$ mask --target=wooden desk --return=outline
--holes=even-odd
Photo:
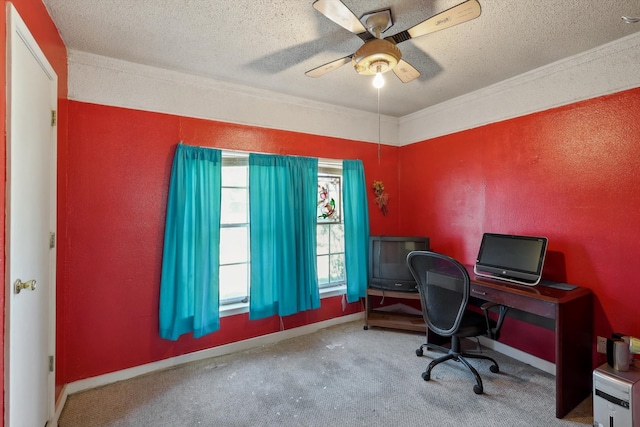
[[[466,267],[471,279],[471,296],[501,304],[548,319],[552,319],[555,323],[556,406],[556,418],[562,418],[589,395],[592,390],[592,334],[593,323],[592,292],[588,289],[580,287],[569,291],[539,285],[534,287],[511,284],[507,282],[476,276],[471,265]]]

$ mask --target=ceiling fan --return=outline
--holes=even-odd
[[[305,73],[308,77],[319,77],[344,65],[350,61],[359,75],[375,75],[380,78],[382,73],[392,70],[403,83],[407,83],[419,77],[420,72],[402,58],[402,54],[397,45],[402,42],[457,25],[479,17],[482,10],[477,0],[468,0],[449,9],[435,15],[408,29],[391,36],[381,38],[380,34],[392,26],[393,22],[390,8],[365,14],[359,20],[341,0],[318,0],[313,3],[313,7],[332,21],[360,37],[364,44],[352,54],[310,70]],[[366,24],[366,29],[362,22]]]

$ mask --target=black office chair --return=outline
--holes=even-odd
[[[416,351],[417,356],[422,356],[424,348],[434,349],[447,354],[430,362],[422,377],[425,381],[430,380],[431,371],[436,365],[451,359],[466,365],[476,378],[476,385],[472,388],[476,394],[483,394],[483,384],[478,372],[465,358],[485,359],[493,362],[489,369],[495,373],[499,373],[499,367],[495,360],[488,356],[476,353],[466,353],[461,350],[461,338],[487,335],[494,340],[498,338],[507,307],[492,303],[482,304],[484,315],[474,311],[466,310],[470,294],[470,279],[466,269],[457,261],[449,256],[429,251],[413,251],[408,254],[407,259],[408,266],[418,285],[424,320],[430,330],[441,336],[451,338],[451,344],[449,348],[427,342]],[[492,307],[499,307],[499,317],[497,322],[490,318],[489,311]]]

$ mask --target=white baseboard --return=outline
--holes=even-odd
[[[521,362],[529,365],[555,376],[556,374],[556,368],[555,364],[527,353],[499,342],[480,335],[479,340],[481,345],[496,351]]]

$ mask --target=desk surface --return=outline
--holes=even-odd
[[[501,304],[550,319],[556,319],[558,315],[558,307],[568,306],[573,301],[581,300],[591,295],[591,290],[581,287],[570,290],[564,290],[541,285],[532,286],[520,285],[508,282],[476,275],[472,266],[465,266],[471,280],[471,296]]]
[[[590,289],[580,287],[570,290],[564,290],[541,285],[541,284],[534,286],[521,285],[509,282],[476,275],[473,266],[465,265],[466,270],[469,274],[472,284],[500,290],[505,290],[510,293],[549,302],[558,304],[563,303],[580,298],[587,294],[591,293]]]

